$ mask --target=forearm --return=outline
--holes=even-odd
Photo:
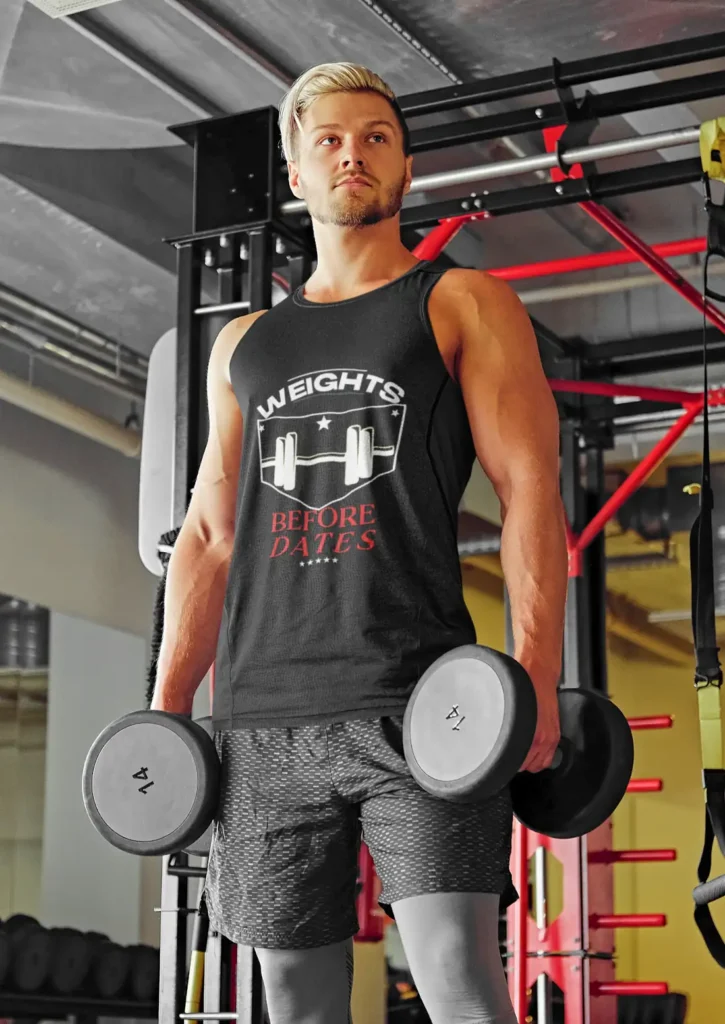
[[[190,712],[195,692],[206,675],[214,659],[223,610],[232,546],[231,541],[207,541],[199,532],[190,528],[179,533],[168,568],[165,593],[163,637],[159,655],[153,705],[154,709]]]
[[[514,644],[514,656],[537,680],[555,686],[559,679],[561,667],[565,605],[567,589],[567,556],[564,511],[558,491],[543,493],[540,487],[518,488],[505,509],[501,540],[501,563],[509,596]]]

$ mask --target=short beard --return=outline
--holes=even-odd
[[[360,228],[373,225],[396,216],[402,208],[406,180],[404,175],[400,181],[389,187],[382,197],[367,203],[357,197],[333,196],[327,210],[309,209],[313,219],[322,224],[331,224],[339,227]]]

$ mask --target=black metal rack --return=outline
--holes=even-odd
[[[178,252],[177,389],[175,464],[175,525],[183,521],[208,431],[205,396],[206,368],[215,333],[235,315],[270,308],[274,268],[283,267],[293,288],[308,276],[315,253],[309,218],[304,211],[287,214],[281,208],[292,199],[277,138],[277,111],[271,107],[174,126],[171,131],[194,148],[195,164],[192,228],[188,235],[168,240]],[[575,101],[571,88],[609,77],[725,57],[724,33],[600,58],[563,63],[554,60],[549,67],[402,97],[399,105],[410,118],[478,103],[553,91],[557,101],[515,112],[410,131],[414,153],[561,124],[591,128],[601,118],[723,93],[722,75],[705,74]],[[571,379],[609,380],[638,371],[693,366],[701,359],[702,334],[696,331],[593,346],[581,341],[564,341],[535,323],[546,368]],[[474,194],[475,209],[496,216],[696,181],[702,174],[699,160],[688,160],[599,174],[590,166],[582,179]],[[569,396],[559,401],[562,414],[562,488],[567,511],[575,530],[592,516],[603,497],[603,448],[611,444],[614,404]],[[582,576],[571,581],[566,624],[564,677],[566,685],[587,685],[606,692],[603,540],[588,548]],[[164,860],[162,898],[160,1024],[176,1024],[182,1011],[185,985],[189,877],[204,874],[182,855]],[[204,1012],[229,1012],[229,942],[211,934],[207,953]],[[242,1024],[262,1023],[261,979],[254,955],[240,948],[236,971],[236,1014]],[[472,210],[469,189],[463,198],[403,209],[401,220],[406,239],[411,230]],[[203,306],[204,277],[217,274],[216,304]],[[713,333],[712,359],[725,358],[725,342]]]
[[[52,995],[36,995],[7,992],[0,989],[0,1018],[59,1020],[71,1018],[78,1024],[96,1024],[98,1017],[156,1019],[158,1008],[157,1002],[144,1003],[128,1000],[104,1000],[77,996],[63,997]]]

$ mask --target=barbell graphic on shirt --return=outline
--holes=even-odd
[[[373,476],[373,456],[393,456],[395,452],[395,445],[375,447],[375,427],[361,427],[357,425],[350,425],[346,432],[346,452],[323,452],[308,456],[298,455],[298,435],[293,430],[275,440],[275,458],[262,459],[262,468],[274,466],[274,486],[290,492],[297,486],[297,466],[310,466],[325,463],[345,463],[345,485],[354,485]]]

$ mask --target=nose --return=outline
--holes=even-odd
[[[365,163],[360,144],[356,138],[348,138],[345,145],[342,149],[340,156],[341,168],[348,171],[355,169],[360,170],[364,168]]]

